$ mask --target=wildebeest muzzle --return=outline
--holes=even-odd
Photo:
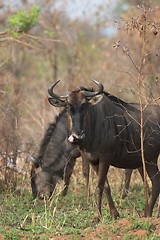
[[[78,144],[82,143],[85,137],[85,133],[83,130],[81,134],[77,134],[73,133],[68,137],[69,142],[73,144]]]

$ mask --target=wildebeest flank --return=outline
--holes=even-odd
[[[129,169],[133,169],[142,167],[141,128],[141,113],[139,109],[132,104],[127,103],[104,91],[103,85],[95,81],[98,86],[98,91],[89,91],[83,88],[71,92],[65,96],[60,96],[54,93],[53,90],[58,81],[47,90],[50,96],[49,101],[53,106],[60,107],[64,107],[68,109],[68,115],[70,119],[70,126],[69,141],[73,144],[77,144],[85,156],[94,168],[98,175],[98,182],[96,196],[98,219],[101,215],[101,201],[107,173],[110,165],[120,168]],[[151,216],[154,206],[160,191],[160,174],[157,165],[157,159],[160,152],[160,106],[156,105],[143,106],[143,140],[145,163],[146,169],[152,184],[152,191],[148,208],[145,209],[145,216]],[[117,218],[117,210],[110,205],[110,211],[113,218]]]
[[[40,145],[38,154],[35,159],[32,165],[31,174],[31,185],[33,198],[40,197],[44,195],[51,196],[59,179],[64,180],[64,188],[61,195],[65,196],[67,193],[71,175],[72,174],[76,159],[81,155],[77,148],[67,141],[68,131],[67,121],[68,117],[65,109],[56,117],[55,122],[49,124],[49,125],[42,140]],[[86,194],[89,194],[88,190],[89,188],[89,166],[88,162],[83,161],[82,165],[83,171],[84,176],[86,180]]]

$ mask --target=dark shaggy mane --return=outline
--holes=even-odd
[[[126,102],[115,96],[105,91],[102,92],[109,98],[110,102],[111,101],[115,104],[119,106],[120,108],[125,109],[131,110],[133,111],[137,109],[132,105],[131,104]],[[93,88],[80,87],[80,91],[86,91],[93,92],[96,90]]]
[[[56,125],[59,120],[60,118],[61,120],[61,118],[64,114],[66,111],[66,109],[64,109],[58,114],[60,115],[57,115],[55,119],[55,124],[54,122],[56,128]]]
[[[53,135],[54,131],[56,127],[57,122],[59,121],[66,111],[64,108],[59,114],[60,115],[57,115],[54,122],[50,123],[49,124],[44,136],[40,144],[39,149],[38,155],[36,159],[37,159],[38,163],[41,164],[41,162],[43,159],[46,152],[46,147],[47,149],[48,144],[50,141]]]
[[[104,94],[114,103],[120,107],[120,108],[124,109],[128,110],[126,109],[134,111],[137,110],[134,106],[129,103],[128,103],[113,95],[112,95],[109,93],[105,91],[104,90]]]

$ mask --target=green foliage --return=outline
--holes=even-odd
[[[144,221],[136,221],[132,223],[132,227],[130,228],[135,229],[141,229],[149,231],[152,231],[151,226],[152,228],[152,225],[150,221],[148,220]]]
[[[14,28],[14,31],[22,32],[26,32],[28,31],[35,26],[38,22],[39,11],[40,11],[38,6],[34,6],[31,11],[25,11],[25,10],[17,12],[15,15],[9,18],[8,19],[9,24]]]
[[[10,239],[15,240],[19,240],[20,238],[21,237],[17,236],[17,234],[13,232],[9,233],[5,233],[4,235],[4,238],[9,240]]]
[[[135,240],[135,236],[131,234],[127,234],[124,236],[124,240],[129,240],[134,239]]]
[[[54,37],[55,33],[51,30],[45,30],[44,33],[45,34],[49,37]]]

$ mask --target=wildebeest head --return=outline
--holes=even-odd
[[[54,83],[49,87],[48,92],[51,97],[49,98],[48,99],[50,104],[57,107],[65,107],[68,111],[70,119],[70,135],[68,139],[71,143],[78,144],[82,142],[84,140],[85,136],[85,131],[84,124],[85,114],[88,106],[90,105],[94,105],[101,101],[103,97],[103,85],[97,81],[93,80],[98,86],[98,90],[96,91],[89,90],[84,88],[82,88],[78,90],[70,92],[68,95],[64,96],[60,96],[54,93],[53,91],[54,87],[58,84],[59,81],[58,81]]]
[[[40,165],[38,168],[37,166],[33,164],[32,166],[31,173],[31,181],[32,193],[34,200],[37,197],[41,199],[43,199],[45,197],[51,197],[52,194],[56,186],[57,182],[57,181],[56,177],[51,174],[47,171],[43,171]]]

